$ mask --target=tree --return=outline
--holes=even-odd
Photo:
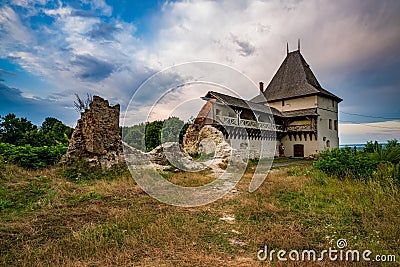
[[[20,145],[24,144],[24,134],[33,131],[37,131],[37,126],[33,124],[25,118],[17,118],[15,114],[10,113],[4,117],[0,117],[0,142],[8,143],[11,144]]]
[[[64,145],[68,145],[69,139],[71,137],[73,129],[70,127],[64,124],[58,119],[50,117],[46,118],[42,124],[39,130],[37,126],[33,124],[25,118],[17,118],[15,114],[9,114],[4,117],[0,117],[0,142],[20,146],[29,144],[33,147],[48,146],[52,146],[60,144]]]
[[[369,153],[380,152],[378,151],[382,150],[382,145],[377,142],[378,141],[372,142],[373,141],[368,141],[364,148],[364,151]]]
[[[140,150],[145,151],[146,149],[144,143],[145,145],[145,125],[144,123],[140,123],[140,124],[129,127],[124,127],[120,130],[122,130],[122,135],[123,141],[127,143],[129,145]]]
[[[46,117],[40,128],[41,131],[45,133],[47,133],[52,130],[55,124],[58,123],[62,123],[61,121],[55,118],[51,117]]]
[[[161,144],[161,132],[163,125],[163,121],[152,121],[154,122],[147,123],[145,129],[145,141],[146,151],[149,151]]]
[[[126,126],[121,128],[122,137],[124,142],[131,146],[144,151],[149,151],[153,149],[159,145],[166,142],[178,142],[182,144],[184,135],[186,131],[191,123],[189,122],[185,123],[177,117],[171,117],[165,120],[149,122],[145,124],[142,123],[128,127]]]
[[[386,145],[385,148],[387,149],[391,149],[396,147],[400,147],[400,144],[397,139],[391,139],[393,140],[388,140]]]
[[[69,138],[71,137],[73,129],[66,125],[56,118],[49,117],[47,118],[46,118],[41,127],[39,133],[44,141],[42,144],[43,145],[51,146],[60,144],[65,145],[67,146],[69,142]],[[28,143],[34,146],[36,146],[32,143]]]
[[[51,131],[53,134],[55,139],[54,139],[56,144],[59,144],[68,145],[69,141],[69,136],[68,136],[72,129],[72,128],[69,127],[65,125],[60,121],[57,121],[53,126]]]
[[[162,143],[167,142],[179,142],[181,129],[183,128],[184,124],[185,123],[178,118],[176,117],[170,117],[163,122],[163,126],[161,134],[162,139]]]

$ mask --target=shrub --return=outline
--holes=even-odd
[[[378,150],[371,154],[371,158],[374,160],[382,162],[388,162],[396,164],[400,162],[400,146],[390,146],[385,149]]]
[[[386,149],[390,149],[395,147],[400,148],[400,144],[397,139],[391,139],[393,140],[388,140],[386,145],[385,147]]]
[[[5,161],[27,168],[34,169],[46,167],[52,165],[60,161],[62,155],[66,153],[68,147],[61,145],[53,146],[33,147],[29,145],[19,146],[11,145],[13,144],[0,143],[0,156],[4,157]]]
[[[329,175],[335,176],[339,178],[347,178],[345,177],[353,178],[359,180],[365,180],[371,178],[374,171],[378,163],[377,161],[371,159],[366,152],[362,151],[355,151],[348,148],[338,149],[327,150],[320,153],[319,158],[314,164],[317,169],[321,170]]]

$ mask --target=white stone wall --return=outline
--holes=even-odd
[[[318,135],[316,141],[314,135],[312,141],[310,141],[309,135],[306,142],[302,137],[302,141],[300,141],[298,136],[296,142],[293,137],[291,142],[288,135],[284,136],[281,141],[285,147],[285,156],[294,156],[294,144],[304,144],[304,153],[305,157],[313,155],[328,148],[335,148],[339,147],[338,126],[338,105],[337,101],[321,96],[309,96],[307,97],[302,97],[294,99],[285,100],[283,106],[281,100],[269,103],[269,106],[273,107],[281,111],[288,111],[312,108],[317,108],[317,113],[319,114],[317,124],[317,131]],[[295,125],[304,124],[301,121],[295,121],[289,125]],[[331,122],[331,130],[329,127],[329,119]]]
[[[299,144],[305,145],[304,146],[304,157],[307,157],[312,156],[318,153],[318,142],[313,135],[312,139],[311,141],[309,135],[307,135],[307,139],[306,141],[303,134],[301,141],[298,135],[295,140],[293,136],[291,142],[288,135],[285,135],[280,141],[277,145],[277,150],[281,142],[284,145],[285,149],[285,156],[288,157],[294,157],[294,145]]]
[[[260,158],[273,158],[276,154],[276,145],[277,141],[273,140],[265,140],[249,138],[250,139],[238,138],[234,138],[230,137],[227,141],[231,146],[233,148],[237,150],[243,152],[242,157],[247,157],[251,159]]]
[[[318,150],[322,151],[328,148],[338,148],[339,146],[338,128],[335,129],[335,124],[338,125],[338,105],[337,101],[320,96],[318,96],[318,107],[317,112],[319,115],[317,124],[318,138]],[[329,127],[329,121],[331,121],[331,130]]]
[[[288,111],[304,109],[313,108],[317,107],[318,103],[317,98],[317,96],[308,96],[304,97],[301,97],[293,99],[284,100],[284,105],[282,105],[282,100],[271,102],[268,103],[269,106],[277,109],[282,112],[283,111]]]

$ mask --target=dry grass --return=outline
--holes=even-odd
[[[288,167],[273,171],[259,189],[251,194],[247,190],[252,175],[249,171],[238,184],[235,190],[212,204],[195,208],[183,208],[165,205],[153,199],[143,192],[128,175],[123,174],[115,179],[101,179],[78,184],[64,180],[58,167],[39,171],[28,171],[9,165],[0,182],[1,199],[10,201],[8,206],[4,204],[0,214],[0,265],[29,266],[326,266],[344,266],[346,262],[307,262],[303,263],[271,261],[261,262],[256,259],[256,252],[265,245],[275,249],[327,249],[337,238],[346,238],[351,248],[367,248],[379,253],[395,254],[400,257],[398,247],[400,240],[399,194],[395,191],[387,192],[375,184],[365,184],[348,180],[340,181],[325,177],[313,170],[309,163],[300,166]],[[213,178],[206,173],[190,174],[180,172],[169,174],[168,179],[173,182],[193,186],[210,182]],[[233,220],[220,220],[225,216],[232,216]],[[367,266],[364,261],[356,266]]]
[[[180,171],[175,173],[171,172],[165,175],[163,175],[167,180],[174,184],[186,187],[196,187],[205,185],[215,180],[216,178],[212,175],[212,171],[210,170],[203,170],[205,171],[195,172],[184,172]]]

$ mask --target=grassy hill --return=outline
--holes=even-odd
[[[127,170],[119,169],[106,174],[98,174],[82,177],[77,172],[73,177],[60,167],[30,171],[11,165],[2,165],[0,180],[0,265],[7,266],[204,266],[342,266],[347,262],[324,261],[320,262],[280,262],[276,259],[270,263],[257,261],[257,251],[266,245],[273,250],[314,249],[319,251],[335,246],[337,238],[345,238],[350,249],[368,249],[377,254],[395,254],[400,261],[400,201],[398,187],[374,182],[365,182],[346,179],[342,180],[331,178],[313,168],[310,162],[296,164],[273,170],[260,188],[253,193],[246,192],[254,170],[251,166],[234,191],[212,204],[195,208],[182,208],[163,204],[147,195],[134,181]],[[192,175],[179,172],[166,175],[171,181],[188,185],[199,184],[209,181],[205,172]],[[365,261],[356,266],[369,266]],[[391,266],[395,263],[386,263],[381,266]],[[369,265],[377,266],[376,262]]]

